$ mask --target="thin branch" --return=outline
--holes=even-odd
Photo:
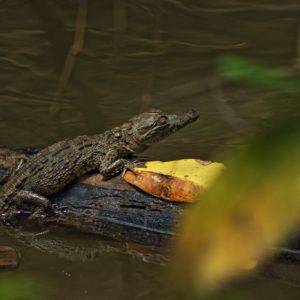
[[[76,58],[82,50],[84,43],[86,24],[88,7],[87,0],[82,0],[79,2],[75,30],[74,41],[66,57],[65,63],[63,68],[55,94],[55,98],[60,98],[63,94],[66,89],[70,79],[72,72],[74,68]]]

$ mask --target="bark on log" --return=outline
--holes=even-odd
[[[13,269],[18,267],[19,263],[19,256],[16,250],[16,249],[13,248],[8,246],[0,246],[0,269]]]
[[[178,222],[184,210],[185,205],[166,201],[158,198],[153,197],[127,184],[120,176],[108,181],[102,181],[99,174],[94,173],[86,175],[53,196],[51,199],[58,209],[65,212],[61,217],[46,219],[48,226],[57,226],[70,229],[77,232],[92,233],[122,241],[154,246],[162,246],[168,243],[175,235],[174,228]],[[15,162],[25,156],[35,153],[38,150],[27,148],[9,149],[4,147],[0,148],[0,176],[5,174],[6,170]],[[300,265],[300,239],[298,235],[288,248],[280,249],[278,258],[281,262]]]
[[[97,234],[118,240],[131,242],[148,245],[161,246],[167,243],[174,235],[174,226],[178,221],[183,212],[183,205],[170,202],[149,195],[131,186],[127,183],[119,176],[108,181],[102,181],[100,175],[95,173],[86,175],[56,194],[51,197],[51,201],[56,205],[57,211],[63,211],[62,217],[50,217],[46,219],[47,225],[58,226],[62,226],[71,230],[82,232]],[[4,176],[7,169],[18,160],[35,152],[35,150],[26,148],[10,149],[1,147],[0,150],[0,175]]]

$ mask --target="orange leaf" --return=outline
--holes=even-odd
[[[158,197],[172,201],[181,202],[193,202],[197,195],[198,196],[202,189],[199,186],[188,180],[184,180],[173,176],[165,175],[148,171],[141,171],[137,172],[131,171],[126,171],[122,177],[129,183],[154,196]]]

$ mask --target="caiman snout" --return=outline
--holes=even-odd
[[[192,109],[188,112],[184,114],[177,114],[169,115],[169,118],[170,124],[173,130],[176,131],[181,128],[195,121],[199,118],[199,112],[196,111]]]
[[[186,114],[187,118],[191,120],[189,121],[192,122],[196,121],[199,117],[199,112],[195,110],[191,109],[193,110],[191,110],[187,113]]]

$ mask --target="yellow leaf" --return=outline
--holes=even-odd
[[[138,187],[149,194],[172,201],[183,202],[193,202],[196,197],[204,190],[208,188],[224,167],[224,165],[220,163],[213,163],[208,161],[204,161],[196,159],[182,159],[184,160],[179,160],[163,162],[159,161],[151,161],[146,163],[144,168],[136,168],[132,171],[128,171],[124,173],[123,178],[128,182]]]
[[[172,176],[185,180],[191,181],[200,186],[205,188],[209,187],[214,180],[220,173],[225,166],[221,163],[211,162],[198,159],[181,159],[183,160],[165,161],[167,162],[157,161],[150,161],[145,164],[145,168],[134,168],[134,171],[138,172],[141,171],[148,171],[158,173],[165,175]]]

